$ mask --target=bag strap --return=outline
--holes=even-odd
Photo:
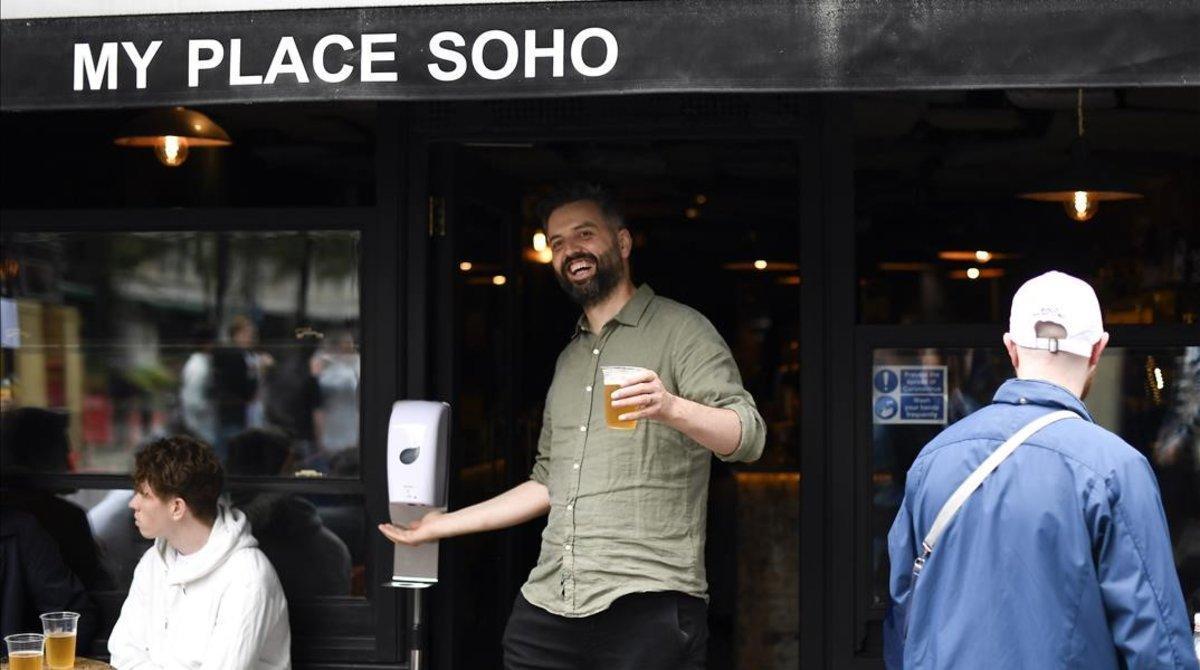
[[[1041,416],[1020,429],[984,460],[981,464],[954,492],[942,507],[922,543],[923,554],[914,561],[913,575],[918,575],[944,531],[971,494],[979,487],[987,476],[993,471],[1021,445],[1043,428],[1060,420],[1080,417],[1075,412],[1068,410],[1060,410]]]

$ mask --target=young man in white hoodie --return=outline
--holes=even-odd
[[[156,542],[141,558],[135,571],[131,589],[108,641],[112,665],[120,670],[170,668],[217,670],[263,669],[270,670],[290,668],[290,632],[286,600],[275,571],[259,548],[243,513],[219,501],[223,471],[211,448],[193,439],[179,436],[156,440],[137,454],[134,471],[135,494],[129,505],[141,535]]]

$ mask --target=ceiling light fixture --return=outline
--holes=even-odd
[[[181,107],[153,110],[137,117],[124,127],[114,142],[117,146],[134,147],[152,147],[158,160],[165,166],[177,167],[185,161],[192,147],[219,147],[228,146],[233,143],[226,131],[201,112]]]
[[[1056,202],[1061,204],[1069,217],[1078,222],[1090,220],[1098,210],[1100,202],[1128,200],[1142,198],[1141,194],[1123,184],[1101,165],[1090,157],[1090,150],[1084,138],[1083,89],[1077,89],[1077,135],[1071,146],[1069,163],[1066,170],[1055,174],[1044,180],[1037,190],[1017,194],[1019,198],[1042,202]]]
[[[982,268],[970,267],[970,268],[951,271],[948,276],[952,279],[963,280],[996,279],[1005,275],[1005,271],[1001,268]]]

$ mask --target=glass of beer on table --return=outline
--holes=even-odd
[[[612,396],[613,392],[631,383],[649,371],[645,368],[630,366],[601,366],[605,391],[605,409],[606,423],[609,428],[623,430],[633,430],[636,426],[637,420],[629,420],[623,421],[619,419],[620,414],[637,412],[638,408],[634,406],[614,407]]]
[[[8,649],[8,662],[10,670],[43,670],[43,654],[45,637],[41,634],[31,633],[8,635],[4,638]]]
[[[79,617],[78,613],[64,611],[47,613],[40,615],[43,626],[45,639],[45,653],[46,667],[52,670],[63,670],[73,668],[75,663],[76,637]]]

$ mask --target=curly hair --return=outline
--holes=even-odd
[[[221,493],[223,480],[222,466],[209,446],[193,438],[181,434],[153,440],[137,453],[132,476],[135,486],[148,485],[155,495],[163,500],[175,497],[182,498],[197,518],[207,523],[213,522],[216,516],[218,499]]]

